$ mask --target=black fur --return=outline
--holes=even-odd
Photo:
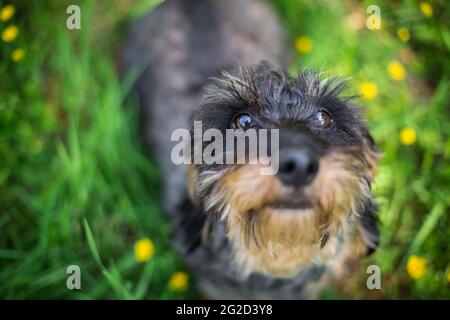
[[[233,263],[233,247],[228,239],[225,223],[213,215],[206,214],[201,200],[213,191],[205,188],[198,202],[193,202],[188,195],[185,168],[172,163],[170,157],[172,145],[170,139],[173,129],[189,128],[192,120],[203,120],[203,129],[216,128],[223,130],[229,128],[235,116],[242,112],[249,112],[257,121],[261,128],[281,128],[284,142],[300,133],[314,141],[321,150],[340,146],[375,147],[357,107],[351,103],[351,97],[342,96],[346,82],[330,77],[325,84],[321,75],[306,71],[293,78],[281,71],[287,62],[280,24],[270,8],[261,0],[166,0],[163,4],[135,24],[126,45],[125,64],[128,69],[139,67],[143,71],[136,85],[141,103],[144,141],[154,155],[165,180],[164,206],[174,223],[174,241],[188,265],[198,277],[198,286],[209,298],[276,298],[281,299],[312,298],[307,285],[320,281],[328,267],[321,263],[305,266],[294,278],[282,279],[256,274],[243,278]],[[375,208],[366,205],[366,211],[361,213],[359,222],[371,248],[378,242]],[[315,125],[314,116],[319,109],[327,110],[334,118],[334,126],[326,130]],[[238,70],[238,65],[257,66],[252,68],[245,67],[236,73],[238,80],[220,74],[220,70]],[[221,78],[205,91],[205,85],[210,82],[212,77]],[[212,167],[200,165],[196,168],[201,172]],[[252,223],[249,219],[248,234],[252,234]],[[322,246],[326,244],[327,237],[323,236]],[[259,64],[263,59],[270,62]]]

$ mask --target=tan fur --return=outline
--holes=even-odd
[[[368,146],[365,146],[364,149],[363,155],[367,165],[368,169],[369,176],[372,180],[373,179],[376,173],[377,169],[377,161],[380,157],[380,155],[377,151],[372,148]]]
[[[187,182],[188,192],[190,197],[193,201],[194,203],[198,202],[196,201],[195,190],[195,186],[197,182],[198,177],[198,173],[197,171],[192,164],[188,164],[190,165],[187,165]]]
[[[312,199],[312,208],[300,209],[277,209],[272,206],[291,197],[294,191],[280,183],[276,175],[268,176],[260,175],[260,165],[242,165],[227,172],[216,173],[208,177],[209,181],[204,183],[218,182],[214,195],[210,200],[209,207],[217,207],[228,226],[228,236],[235,246],[236,262],[245,273],[257,272],[278,277],[287,277],[295,275],[301,267],[315,261],[332,261],[341,248],[336,236],[340,232],[345,236],[351,233],[348,222],[349,216],[356,216],[361,199],[369,192],[367,184],[367,164],[359,157],[354,156],[351,152],[334,152],[322,158],[318,174],[313,183],[304,190],[303,198]],[[329,239],[322,248],[324,237]]]

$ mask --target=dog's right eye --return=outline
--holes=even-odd
[[[327,112],[323,110],[321,110],[315,114],[315,119],[320,125],[322,127],[326,129],[330,128],[334,123],[334,121],[330,114]]]
[[[244,113],[237,116],[235,118],[233,122],[233,125],[234,129],[240,129],[245,131],[253,126],[253,122],[251,117],[247,114]]]

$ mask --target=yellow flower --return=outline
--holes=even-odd
[[[147,261],[153,256],[154,252],[154,246],[153,242],[149,239],[148,238],[144,238],[137,241],[134,246],[134,253],[135,259],[139,262],[145,262]]]
[[[374,82],[370,81],[364,81],[366,82],[362,82],[359,88],[359,92],[364,100],[373,100],[377,95],[377,87]]]
[[[420,9],[424,16],[429,17],[431,17],[433,14],[433,9],[431,5],[427,2],[424,1],[419,4]]]
[[[387,70],[391,78],[396,81],[400,81],[404,80],[405,76],[406,76],[406,72],[404,67],[403,64],[396,60],[394,60],[389,63],[387,67]]]
[[[0,21],[5,22],[11,19],[13,16],[15,12],[15,10],[14,6],[10,5],[5,5],[0,11]]]
[[[407,264],[407,271],[410,276],[414,279],[419,279],[423,277],[427,270],[427,261],[425,258],[419,257],[415,255],[411,255],[408,259]]]
[[[14,26],[10,26],[3,30],[2,35],[2,40],[5,42],[10,42],[16,39],[17,36],[19,32],[19,30],[17,26],[13,25]]]
[[[450,284],[450,272],[448,272],[447,275],[447,280]]]
[[[407,42],[410,38],[410,33],[408,29],[406,28],[399,28],[397,31],[398,38],[403,42]]]
[[[18,62],[23,59],[25,55],[25,51],[22,49],[15,49],[11,54],[11,58],[14,62]]]
[[[296,39],[295,44],[295,45],[297,49],[301,54],[305,54],[311,51],[313,46],[313,40],[308,36],[300,36]]]
[[[187,273],[183,272],[175,272],[171,277],[168,284],[169,289],[176,292],[183,292],[187,290],[188,289],[189,279]]]
[[[406,145],[410,145],[415,143],[416,139],[416,133],[414,129],[410,128],[403,128],[400,133],[400,140],[402,144]]]

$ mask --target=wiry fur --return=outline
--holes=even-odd
[[[225,73],[209,86],[203,103],[193,116],[193,120],[201,120],[208,126],[225,129],[217,119],[225,116],[227,108],[235,115],[240,107],[264,120],[266,128],[279,128],[287,124],[310,121],[307,114],[319,109],[340,110],[334,114],[345,134],[336,138],[336,131],[320,137],[327,145],[325,153],[321,158],[318,175],[311,184],[303,189],[301,197],[309,202],[310,206],[295,209],[277,208],[276,204],[300,196],[274,176],[260,176],[260,165],[215,166],[197,165],[190,168],[195,177],[189,181],[195,203],[208,215],[207,221],[223,221],[226,227],[226,237],[230,240],[232,264],[239,276],[244,279],[255,272],[271,277],[292,279],[302,273],[305,267],[316,265],[340,269],[345,261],[342,257],[363,243],[369,251],[377,247],[378,239],[376,221],[373,217],[370,184],[374,172],[377,155],[373,142],[361,118],[358,107],[350,103],[353,97],[343,96],[346,82],[337,78],[325,78],[310,71],[300,73],[298,78],[292,78],[283,73],[272,70],[268,64],[264,63],[256,67],[243,68],[235,74]],[[354,256],[362,253],[361,249],[355,250]],[[203,236],[203,244],[211,240]]]
[[[205,172],[199,181],[202,188],[215,184],[210,193],[204,200],[206,210],[219,213],[222,220],[226,221],[228,228],[228,236],[235,246],[236,259],[243,273],[259,272],[284,277],[295,275],[301,267],[308,264],[313,260],[317,262],[332,258],[336,254],[338,243],[334,240],[340,236],[348,237],[347,241],[353,241],[349,223],[355,220],[364,209],[364,202],[370,195],[362,164],[340,153],[336,153],[322,160],[321,170],[313,184],[305,190],[306,197],[314,203],[314,209],[272,209],[269,205],[292,196],[290,190],[279,182],[276,176],[260,176],[258,165],[245,165],[229,174]],[[349,168],[352,164],[356,168]]]
[[[344,93],[346,81],[310,71],[302,71],[294,78],[281,71],[284,64],[283,37],[276,18],[268,7],[260,0],[195,0],[168,0],[133,28],[125,56],[128,67],[139,65],[148,66],[136,84],[141,101],[144,137],[162,170],[165,183],[165,207],[174,222],[174,242],[197,277],[200,290],[209,298],[314,298],[333,273],[343,276],[344,262],[378,245],[377,220],[370,190],[370,182],[375,171],[377,154],[375,145],[361,117],[359,108]],[[239,112],[246,112],[258,119],[263,128],[280,128],[280,148],[301,146],[303,135],[320,153],[320,166],[316,178],[299,192],[281,183],[277,176],[260,176],[257,165],[190,165],[186,173],[184,168],[172,164],[170,160],[170,135],[173,129],[188,127],[193,120],[202,121],[203,129],[214,128],[225,131]],[[333,115],[336,125],[330,130],[321,130],[314,125],[314,113],[323,108]],[[304,205],[293,208],[283,206],[293,199],[301,199]]]

